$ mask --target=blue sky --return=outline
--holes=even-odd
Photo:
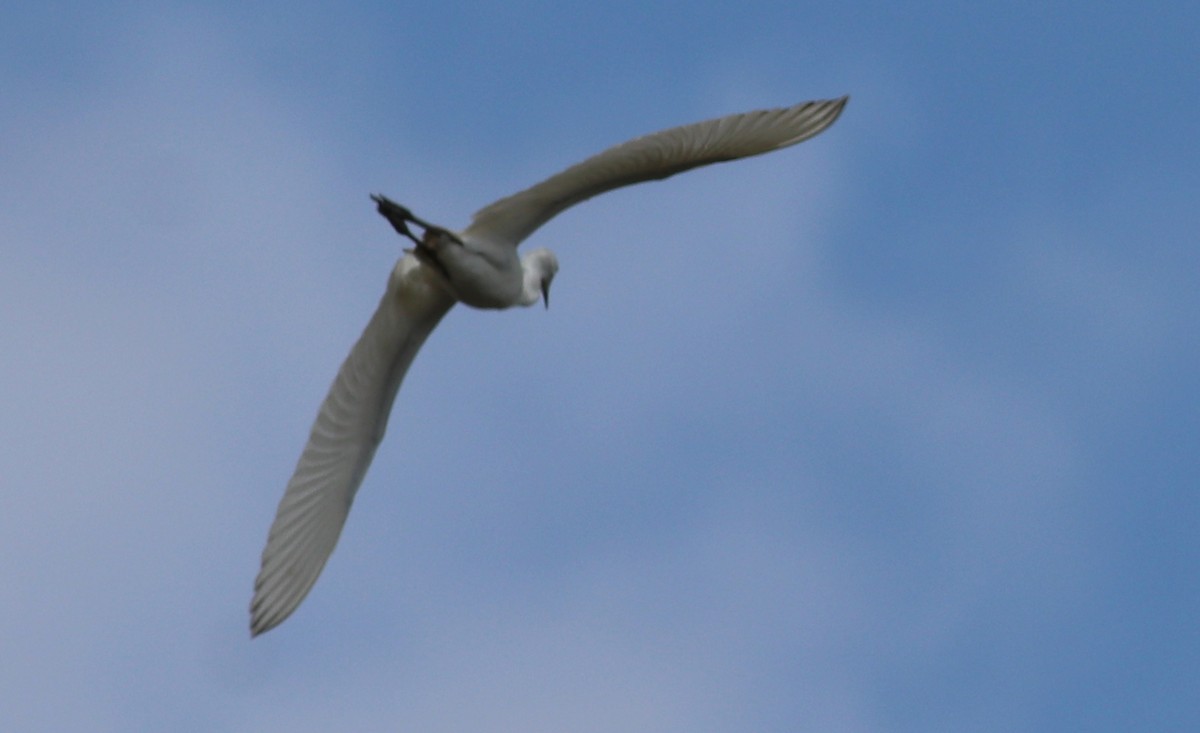
[[[1200,727],[1198,355],[1200,190],[1200,13],[1186,4],[1008,3],[653,3],[442,5],[55,3],[0,10],[0,588],[0,729],[18,731],[667,731],[1194,730]],[[268,524],[329,381],[375,305],[401,244],[366,199],[382,191],[431,220],[461,227],[475,209],[620,140],[675,124],[847,93],[853,100],[834,128],[797,148],[607,195],[559,216],[530,241],[557,249],[562,265],[549,312],[451,313],[417,360],[337,552],[308,601],[282,627],[250,642],[246,608]]]

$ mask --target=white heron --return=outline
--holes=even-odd
[[[497,201],[476,212],[466,230],[455,232],[427,223],[383,196],[373,196],[379,211],[398,232],[416,243],[395,265],[380,304],[341,367],[317,415],[307,443],[280,502],[262,556],[250,610],[253,637],[279,625],[298,607],[318,578],[339,537],[352,502],[385,431],[391,407],[405,373],[428,335],[457,301],[479,308],[499,309],[548,301],[549,286],[558,269],[557,257],[548,249],[536,249],[518,259],[517,246],[545,222],[574,204],[619,187],[670,176],[700,166],[761,154],[794,145],[823,131],[837,119],[849,97],[734,115],[669,129],[616,145],[523,191]],[[423,229],[420,239],[409,230],[410,223]]]

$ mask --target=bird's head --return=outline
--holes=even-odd
[[[521,301],[522,305],[529,306],[541,300],[548,309],[548,297],[550,285],[559,268],[558,260],[552,251],[544,248],[540,248],[531,251],[522,258],[522,268],[524,275],[524,287]]]

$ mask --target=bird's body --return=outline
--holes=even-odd
[[[537,248],[519,259],[516,246],[545,222],[568,207],[609,190],[644,181],[664,178],[695,167],[759,154],[796,144],[824,130],[838,117],[848,98],[844,98],[741,114],[675,128],[634,139],[600,153],[528,189],[498,201],[477,212],[466,229],[458,233],[425,223],[401,206],[379,195],[374,197],[380,213],[417,245],[396,263],[379,306],[340,369],[318,413],[308,441],[282,499],[268,537],[251,604],[251,631],[254,636],[278,625],[292,613],[312,587],[333,550],[354,497],[386,429],[388,416],[403,377],[422,343],[457,301],[476,308],[499,309],[548,301],[548,289],[559,265],[553,252]],[[425,229],[420,239],[408,230],[410,222]]]

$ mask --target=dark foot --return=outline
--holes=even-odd
[[[372,194],[371,199],[376,202],[378,211],[392,226],[399,234],[410,239],[419,246],[421,242],[410,230],[406,224],[410,221],[416,221],[416,219],[408,209],[381,195]]]
[[[411,211],[382,195],[372,193],[371,198],[377,205],[377,211],[384,216],[398,233],[410,239],[420,247],[425,243],[415,236],[408,227],[408,223],[413,223],[423,228],[427,237],[429,232],[441,233],[457,244],[463,244],[462,240],[454,233],[444,228],[429,223],[413,215]]]

